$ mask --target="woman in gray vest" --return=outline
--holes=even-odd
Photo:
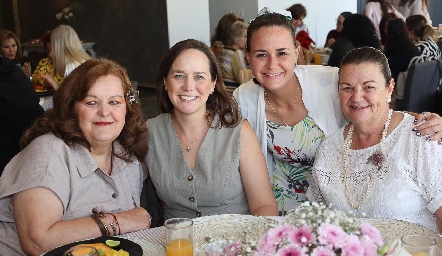
[[[164,202],[165,218],[182,217],[192,218],[207,215],[228,213],[262,215],[277,215],[277,204],[271,188],[264,157],[253,129],[247,121],[241,119],[238,107],[232,96],[227,92],[223,84],[222,73],[216,58],[205,44],[196,40],[190,39],[178,43],[169,50],[162,62],[157,82],[159,107],[162,114],[147,121],[149,136],[149,152],[145,160],[159,197]]]

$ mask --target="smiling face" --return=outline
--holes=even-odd
[[[173,63],[166,78],[164,80],[165,88],[168,94],[168,96],[174,107],[174,112],[177,113],[189,114],[206,112],[206,102],[210,94],[213,92],[216,81],[212,81],[212,79],[210,71],[209,60],[205,54],[198,50],[193,49],[189,49],[180,53]]]
[[[78,115],[79,126],[82,131],[85,138],[90,143],[91,147],[107,144],[111,144],[120,134],[125,124],[126,108],[126,103],[124,95],[122,81],[117,77],[113,75],[108,75],[99,78],[92,86],[83,100],[75,103],[75,110]]]
[[[1,47],[1,52],[2,56],[10,60],[14,60],[16,56],[17,52],[17,45],[14,39],[12,38],[8,39],[7,38]]]
[[[250,50],[246,54],[248,59],[254,76],[261,85],[265,86],[268,90],[272,91],[288,84],[293,75],[295,64],[298,57],[300,47],[296,48],[295,47],[291,33],[289,30],[283,27],[275,26],[269,27],[262,27],[253,33],[251,39]]]
[[[367,62],[366,63],[356,64],[348,64],[341,67],[340,70],[339,92],[341,109],[347,119],[356,125],[365,125],[370,126],[379,123],[385,115],[389,109],[389,105],[387,99],[391,98],[394,85],[394,80],[390,79],[390,85],[387,87],[385,79],[381,71],[379,64]]]

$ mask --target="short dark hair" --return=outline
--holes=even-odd
[[[186,50],[193,49],[202,52],[208,59],[211,78],[211,82],[216,81],[214,91],[207,99],[206,106],[210,117],[220,116],[214,127],[233,127],[238,125],[241,117],[237,103],[229,93],[223,83],[222,72],[217,60],[207,45],[197,40],[192,39],[188,39],[177,43],[167,52],[160,66],[159,73],[157,80],[157,96],[160,113],[173,113],[174,107],[165,88],[164,79],[166,79],[174,62],[179,55]]]
[[[350,65],[354,64],[356,65],[366,63],[371,63],[379,65],[381,71],[386,83],[387,88],[390,84],[390,81],[392,78],[391,72],[389,67],[388,60],[384,54],[378,49],[371,47],[359,47],[361,48],[356,48],[348,52],[345,56],[342,61],[340,70],[346,65]]]
[[[291,12],[292,18],[293,19],[297,20],[301,18],[302,17],[306,17],[307,15],[307,11],[305,7],[301,4],[295,4],[286,9],[288,10],[287,11]]]

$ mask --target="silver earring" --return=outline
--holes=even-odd
[[[387,103],[390,103],[391,102],[391,98],[387,98]]]

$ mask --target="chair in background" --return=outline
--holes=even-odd
[[[404,99],[395,99],[395,110],[404,111],[409,111],[417,113],[424,112],[422,111],[437,113],[442,115],[442,96],[441,92],[442,88],[441,84],[442,80],[442,61],[434,61],[414,64],[409,69],[405,87]]]

